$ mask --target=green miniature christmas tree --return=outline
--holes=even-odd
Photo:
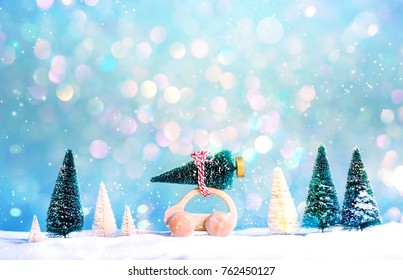
[[[373,191],[364,166],[359,149],[355,148],[353,152],[347,179],[346,189],[342,211],[342,225],[346,228],[354,228],[363,230],[366,227],[379,224],[382,222],[379,210],[374,196]]]
[[[224,150],[214,155],[213,159],[212,161],[210,156],[205,162],[205,181],[206,186],[221,189],[231,189],[232,187],[233,175],[234,171],[238,170],[238,175],[240,178],[238,167],[235,165],[232,153],[228,150]],[[158,176],[151,178],[151,182],[157,182],[198,185],[198,170],[196,164],[192,161],[180,167],[173,169]]]
[[[84,217],[80,197],[79,189],[77,180],[73,154],[71,150],[67,150],[55,184],[47,214],[47,231],[52,235],[66,237],[70,232],[82,230],[84,222]]]
[[[326,154],[325,147],[321,145],[318,149],[318,153],[316,158],[311,181],[310,182],[306,204],[302,222],[302,226],[308,228],[318,228],[324,231],[324,229],[340,223],[340,208],[336,191],[333,181],[328,161]]]

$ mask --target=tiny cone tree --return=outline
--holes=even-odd
[[[117,230],[116,222],[112,208],[110,202],[107,191],[103,182],[101,182],[98,195],[95,211],[93,224],[92,228],[95,234],[95,235],[105,237],[111,237]]]
[[[82,208],[78,184],[77,180],[73,154],[69,148],[66,153],[55,184],[47,214],[47,231],[54,236],[61,236],[66,237],[71,232],[81,230],[84,224],[84,216]]]
[[[42,237],[40,227],[38,222],[37,217],[38,216],[34,215],[32,223],[31,228],[28,239],[28,242],[33,243],[42,241]]]
[[[310,228],[318,228],[324,231],[324,229],[334,225],[339,224],[341,220],[339,203],[336,190],[333,182],[331,173],[324,146],[319,146],[312,176],[309,186],[308,194],[302,223],[303,227]]]
[[[363,230],[366,227],[379,224],[382,222],[379,210],[374,196],[373,191],[364,166],[359,149],[355,147],[353,153],[347,178],[346,190],[342,210],[342,225],[346,228],[354,228]]]
[[[126,204],[124,214],[122,219],[121,230],[121,234],[125,236],[129,236],[133,234],[135,229],[133,219],[131,214],[130,207],[127,205]]]
[[[205,176],[204,181],[206,186],[221,189],[232,189],[233,174],[238,169],[234,163],[233,155],[229,150],[224,150],[214,155],[214,157],[210,162],[211,156],[205,163]],[[173,183],[182,184],[189,184],[198,185],[198,169],[194,162],[192,161],[180,167],[175,168],[158,176],[151,178],[151,182]]]
[[[284,233],[292,233],[297,230],[299,225],[298,220],[298,216],[296,208],[293,199],[291,195],[283,173],[280,167],[274,169],[272,185],[272,189],[268,217],[268,223],[270,227],[271,231],[275,232]]]

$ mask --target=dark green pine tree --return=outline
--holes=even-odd
[[[228,150],[224,150],[214,155],[214,160],[205,162],[205,182],[206,186],[221,189],[231,189],[234,173],[237,169],[236,165],[235,165],[232,153]],[[198,174],[197,167],[193,160],[184,165],[173,169],[155,177],[151,178],[151,182],[175,183],[180,184],[189,184],[198,185]]]
[[[321,145],[318,149],[317,157],[316,158],[312,176],[309,186],[305,209],[302,222],[302,226],[308,228],[318,228],[324,231],[324,229],[340,223],[341,219],[340,214],[340,208],[336,190],[333,181],[328,161],[326,154],[325,147]]]
[[[363,230],[366,227],[379,224],[382,222],[380,214],[373,192],[371,185],[369,180],[358,148],[355,148],[353,153],[347,178],[346,190],[342,210],[342,225],[346,228],[350,229],[354,228]]]
[[[84,218],[79,191],[73,154],[71,150],[67,150],[55,184],[47,214],[47,230],[50,234],[50,235],[66,237],[70,232],[82,230],[84,222]]]

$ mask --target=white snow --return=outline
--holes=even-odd
[[[344,231],[339,228],[334,228],[330,231],[321,232],[314,230],[300,229],[295,235],[275,235],[265,228],[257,228],[235,231],[228,237],[216,237],[210,236],[205,233],[198,233],[192,236],[179,238],[170,236],[170,232],[137,232],[130,236],[98,237],[91,231],[83,231],[70,234],[70,238],[46,238],[46,233],[42,233],[45,237],[43,241],[36,243],[28,243],[29,232],[18,232],[0,231],[0,259],[5,260],[149,260],[204,260],[322,260],[396,260],[403,261],[403,224],[394,222],[368,228],[363,231]]]

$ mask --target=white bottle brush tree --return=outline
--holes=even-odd
[[[291,195],[283,173],[280,167],[274,169],[273,175],[272,186],[272,190],[269,208],[268,219],[268,223],[272,232],[281,233],[294,233],[298,229],[299,225],[298,219],[298,215],[293,199]]]
[[[131,208],[127,205],[126,204],[124,214],[122,219],[121,230],[121,234],[125,236],[129,236],[133,234],[135,230],[135,228],[133,220],[130,209]]]
[[[32,223],[31,228],[28,239],[28,242],[33,243],[42,241],[42,236],[39,224],[36,215],[34,215]]]
[[[117,230],[116,222],[112,208],[110,202],[107,191],[103,182],[100,185],[95,211],[93,224],[92,228],[96,236],[111,237]]]

